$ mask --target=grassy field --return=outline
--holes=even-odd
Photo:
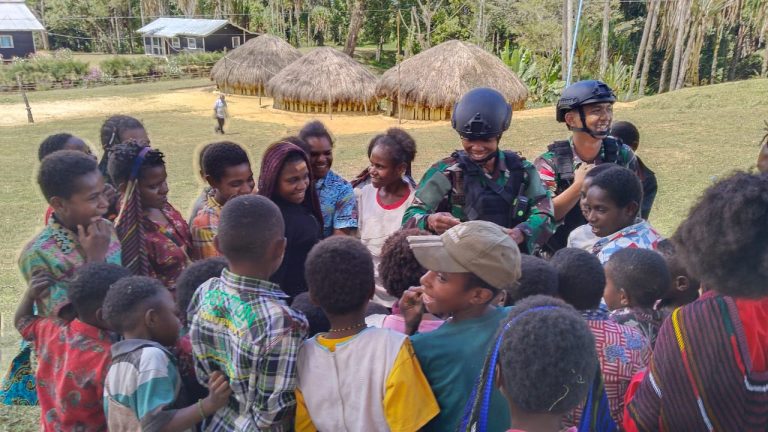
[[[630,120],[638,126],[642,135],[640,155],[649,167],[656,171],[659,181],[659,192],[650,220],[665,236],[672,233],[696,198],[714,179],[736,169],[749,169],[754,163],[765,117],[765,96],[768,92],[768,80],[753,80],[693,89],[642,99],[634,103],[616,107],[616,120]],[[0,233],[0,373],[5,373],[19,340],[10,320],[23,288],[16,264],[18,253],[23,244],[41,228],[46,204],[35,186],[34,177],[37,164],[37,146],[46,135],[62,131],[69,131],[86,139],[97,150],[98,130],[104,117],[98,116],[0,128],[0,184],[3,190],[0,217],[4,228]],[[212,119],[181,107],[177,109],[139,114],[149,132],[153,145],[165,152],[168,165],[171,202],[186,215],[200,187],[193,161],[200,146],[221,138],[213,133]],[[516,114],[511,127],[501,145],[518,151],[531,160],[542,152],[550,141],[567,136],[565,128],[554,121],[554,109],[548,108],[545,112]],[[205,80],[165,82],[83,90],[65,90],[30,94],[33,104],[65,99],[76,105],[78,100],[115,95],[131,97],[166,92],[171,99],[175,88],[207,85]],[[236,115],[228,125],[226,138],[244,144],[251,152],[255,172],[264,149],[271,142],[296,130],[281,124],[238,119]],[[431,163],[448,154],[460,144],[447,122],[433,126],[409,129],[415,138],[419,149],[415,169],[416,176],[420,176]],[[334,169],[349,178],[366,166],[365,150],[374,133],[337,135]],[[0,407],[0,430],[37,431],[36,410]],[[0,105],[18,102],[18,96],[0,96]],[[360,117],[348,117],[348,122],[365,121]],[[116,109],[131,112],[130,104]]]

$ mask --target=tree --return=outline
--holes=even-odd
[[[388,40],[392,32],[392,21],[391,17],[395,14],[390,0],[369,0],[369,9],[366,15],[363,33],[367,41],[376,44],[376,53],[375,58],[378,63],[381,59],[384,43]]]
[[[350,56],[354,54],[360,30],[361,30],[365,16],[365,0],[355,0],[350,15],[350,20],[344,52]]]
[[[600,56],[599,75],[600,79],[604,78],[608,63],[608,42],[609,30],[611,15],[611,4],[610,0],[605,0],[603,10],[602,31],[600,49]]]

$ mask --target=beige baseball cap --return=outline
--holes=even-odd
[[[407,239],[417,261],[428,270],[451,273],[472,273],[497,289],[505,289],[515,284],[521,276],[521,260],[518,246],[503,228],[493,223],[485,221],[470,221],[456,225],[439,236],[409,236]]]

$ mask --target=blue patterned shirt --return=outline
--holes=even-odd
[[[631,248],[656,250],[658,244],[662,239],[661,235],[646,221],[638,219],[635,224],[629,226],[606,237],[601,238],[594,244],[592,253],[595,254],[603,265],[607,263],[612,254],[622,249]]]
[[[316,187],[318,194],[323,220],[323,238],[328,237],[332,235],[335,229],[357,228],[358,224],[357,219],[357,214],[356,201],[351,184],[332,171],[329,171],[325,178],[316,180]]]

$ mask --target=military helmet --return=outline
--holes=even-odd
[[[452,126],[462,137],[470,139],[487,139],[501,136],[510,126],[512,114],[512,108],[501,93],[491,88],[476,88],[464,94],[454,107],[452,115]]]
[[[614,103],[616,99],[615,95],[609,86],[602,81],[594,80],[584,80],[572,84],[565,88],[557,104],[556,118],[558,122],[565,122],[565,114],[570,111],[586,105],[605,102]]]

